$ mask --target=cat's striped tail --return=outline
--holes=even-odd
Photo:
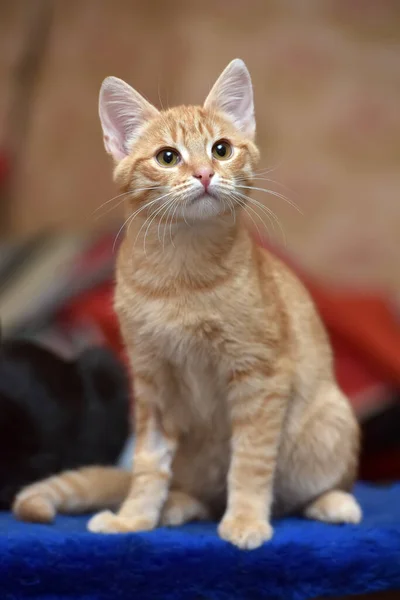
[[[31,522],[46,523],[52,522],[57,512],[75,514],[89,512],[106,508],[113,509],[123,502],[128,493],[131,478],[129,472],[111,467],[92,466],[73,471],[65,471],[59,475],[53,476],[23,488],[16,497],[13,504],[13,512],[18,519]]]

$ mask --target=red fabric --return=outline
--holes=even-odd
[[[362,355],[362,359],[377,376],[383,380],[400,386],[400,329],[397,321],[388,306],[384,298],[353,293],[340,293],[330,292],[314,285],[310,285],[310,290],[318,306],[320,312],[329,329],[338,333]]]
[[[80,327],[89,328],[94,326],[100,329],[104,338],[105,344],[115,351],[120,357],[124,357],[124,350],[119,330],[118,322],[113,307],[113,290],[114,286],[112,282],[109,282],[96,287],[89,291],[82,294],[73,301],[67,304],[59,314],[59,320],[64,324],[70,327],[76,328]]]
[[[366,404],[373,405],[378,397],[384,399],[391,390],[391,386],[388,385],[383,378],[379,376],[373,364],[369,364],[363,360],[351,344],[339,333],[330,328],[328,332],[330,336],[335,358],[335,371],[338,382],[342,390],[351,398],[353,406],[358,412],[363,412]]]
[[[105,266],[113,264],[114,260],[113,249],[114,235],[113,234],[103,236],[88,248],[73,265],[73,276],[78,279],[80,278],[84,279],[87,273],[94,272],[99,269],[104,268]]]

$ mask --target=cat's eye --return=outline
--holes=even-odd
[[[226,160],[231,157],[233,152],[232,147],[228,142],[224,140],[220,140],[215,143],[212,149],[212,156],[218,160]]]
[[[180,157],[179,153],[175,150],[171,148],[165,148],[156,154],[156,159],[159,164],[164,167],[172,167],[177,165],[180,161]]]

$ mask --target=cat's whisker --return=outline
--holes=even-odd
[[[189,197],[186,197],[182,210],[182,215],[184,219],[186,225],[190,227],[191,227],[191,224],[186,220],[185,209],[187,208],[187,204],[189,199]]]
[[[115,251],[115,248],[119,237],[126,224],[129,222],[132,217],[132,215],[130,215],[123,223],[117,233],[113,243],[112,249],[112,253],[116,252]]]
[[[126,220],[123,223],[118,231],[118,232],[114,240],[112,250],[113,254],[115,251],[115,247],[117,243],[119,237],[122,231],[126,225],[130,224],[135,217],[136,216],[136,212],[131,214],[130,214]]]
[[[160,243],[161,243],[161,236],[160,231],[161,225],[163,222],[163,218],[165,214],[168,209],[168,203],[167,201],[164,212],[161,215],[158,223],[157,230],[157,237]]]
[[[233,191],[232,186],[228,185],[226,180],[222,180],[222,184],[220,187],[224,192],[228,194],[228,197],[226,198],[227,202],[228,208],[230,209],[232,217],[233,217],[234,224],[236,224],[236,213],[234,209],[234,205],[231,201],[230,196]],[[223,197],[222,198],[225,207],[225,198]]]
[[[172,213],[169,229],[170,239],[171,243],[174,248],[176,248],[172,236],[172,225],[173,219],[175,215],[177,209],[179,205],[179,201],[177,199],[176,204],[176,205]]]
[[[172,192],[168,192],[168,193],[162,196],[152,200],[151,202],[147,203],[137,211],[134,214],[134,218],[143,210],[146,208],[149,208],[163,199],[169,196]],[[134,249],[137,240],[143,228],[146,224],[153,213],[151,213],[151,214],[147,216],[144,222],[140,228],[134,242],[133,247]],[[131,223],[134,220],[132,219]],[[164,206],[163,204],[161,208]]]
[[[235,193],[248,203],[254,204],[258,208],[265,214],[271,224],[274,231],[275,231],[275,222],[279,223],[279,219],[275,214],[269,207],[265,206],[254,199],[236,190]]]
[[[254,175],[265,175],[269,173],[273,172],[279,169],[282,165],[284,161],[283,162],[283,158],[277,165],[264,169],[260,170],[254,172]]]
[[[236,216],[233,205],[232,204],[229,200],[229,198],[223,198],[222,200],[224,208],[224,214],[227,208],[228,209],[229,209],[233,222],[234,226],[236,223]]]
[[[136,242],[143,227],[147,224],[147,228],[144,235],[143,244],[143,250],[146,257],[147,259],[147,254],[145,245],[146,241],[146,237],[148,229],[151,224],[153,220],[153,216],[149,216],[144,223],[140,229],[135,240],[134,247],[136,243]],[[160,208],[156,209],[154,217],[160,210],[161,210]]]
[[[276,231],[274,223],[276,223],[279,229],[282,239],[283,244],[286,248],[287,244],[287,240],[285,232],[281,223],[277,216],[272,210],[251,198],[248,200],[249,204],[254,204],[266,217],[272,225],[274,232]]]
[[[120,198],[123,198],[108,210],[104,211],[101,215],[96,216],[96,219],[99,219],[103,217],[107,214],[112,210],[116,208],[126,200],[129,195],[135,195],[136,192],[145,191],[156,190],[162,188],[166,186],[154,186],[152,187],[140,188],[129,190],[110,199],[103,203],[93,211],[93,216],[97,213],[104,207],[113,202],[114,202]]]
[[[136,237],[133,247],[134,248],[136,244],[138,238],[143,228],[147,225],[147,228],[144,237],[144,251],[147,257],[145,241],[150,227],[156,217],[156,216],[160,214],[161,210],[166,208],[164,202],[163,205],[148,217],[142,225]],[[155,199],[152,203],[160,202],[162,200],[168,198],[167,207],[170,208],[174,199],[169,198],[173,193],[174,195],[187,189],[187,183],[182,183],[162,196]],[[157,230],[159,239],[161,243],[159,231],[159,227]],[[160,223],[164,215],[164,211],[161,216]],[[159,222],[158,227],[161,226]],[[167,222],[168,220],[168,214],[167,216]]]
[[[157,236],[160,243],[161,243],[160,229],[161,225],[163,222],[164,216],[168,210],[171,200],[173,201],[175,199],[171,199],[166,202],[166,204],[165,211],[162,213],[159,219],[157,230]]]
[[[231,212],[231,214],[233,218],[234,226],[236,223],[236,213],[235,209],[234,204],[230,197],[228,197],[227,200],[227,202]]]
[[[163,237],[163,251],[165,251],[165,242],[166,234],[168,226],[168,221],[171,210],[172,211],[174,204],[175,200],[174,198],[172,202],[168,207],[168,211],[166,219],[164,224]]]
[[[147,258],[147,255],[145,249],[145,241],[147,233],[148,228],[151,224],[154,218],[157,214],[159,212],[166,207],[164,205],[161,207],[156,208],[154,212],[147,216],[146,219],[140,228],[136,236],[135,241],[133,245],[132,252],[133,254],[133,249],[135,248],[137,240],[138,240],[143,229],[143,228],[147,226],[143,239],[143,249],[145,253],[145,254]]]
[[[130,191],[125,192],[114,197],[104,202],[92,212],[93,216],[95,216],[96,214],[96,219],[99,219],[112,210],[120,205],[126,198],[128,196],[134,192]],[[113,202],[119,199],[119,197],[123,199],[110,209],[106,211],[102,214],[101,215],[97,215],[98,212],[104,207]]]
[[[282,194],[278,192],[271,190],[259,187],[253,186],[240,186],[239,184],[238,188],[251,190],[263,192],[277,197],[285,201],[286,202],[302,215],[304,216],[303,213],[298,205],[294,202]]]
[[[170,210],[172,210],[172,204],[170,205],[168,205],[166,218],[163,222],[164,226],[163,231],[162,242],[163,248],[163,252],[165,252],[165,240],[167,228],[168,219]]]
[[[128,226],[127,233],[129,233],[129,230],[132,223],[134,219],[137,215],[145,209],[149,208],[155,204],[157,204],[161,199],[165,197],[166,196],[162,196],[157,198],[156,198],[144,204],[144,205],[134,212],[133,217],[130,222]]]
[[[253,181],[265,181],[280,186],[287,191],[292,194],[296,194],[296,192],[283,183],[276,180],[264,177],[252,176],[251,179]],[[240,178],[240,177],[234,180],[238,183],[246,183],[246,178]]]
[[[236,224],[236,212],[234,208],[233,202],[231,201],[229,202],[233,217],[234,225]]]
[[[283,194],[270,189],[263,188],[255,186],[240,186],[240,185],[236,187],[238,187],[242,189],[246,189],[263,192],[272,195],[281,199],[288,203],[291,206],[298,212],[302,215],[303,215],[303,213],[298,205],[293,201],[289,198]]]
[[[163,212],[159,220],[159,224],[158,229],[159,230],[161,224],[163,221],[164,225],[163,236],[162,240],[163,248],[163,252],[165,249],[165,238],[166,230],[168,225],[168,221],[170,213],[172,210],[176,201],[176,197],[174,197],[168,201],[165,212]],[[159,240],[161,244],[161,236]],[[166,217],[164,218],[165,213]]]
[[[146,257],[147,259],[146,244],[146,240],[149,229],[154,220],[160,213],[160,212],[164,210],[165,206],[164,203],[162,206],[155,210],[153,214],[149,220],[145,233],[143,243],[143,250]],[[172,194],[174,192],[172,191],[167,194],[168,196]],[[143,226],[142,226],[139,232],[139,234],[141,230]],[[169,200],[174,200],[173,198]]]
[[[162,112],[163,111],[165,110],[163,104],[161,97],[160,88],[160,80],[158,79],[157,89],[158,93],[158,97]]]
[[[186,209],[191,196],[190,195],[188,192],[191,190],[191,186],[186,190],[186,194],[185,191],[182,196],[183,204],[182,211],[182,215],[186,225],[190,227],[192,226],[192,224],[186,220],[185,209]]]
[[[246,207],[246,203],[238,198],[234,197],[232,197],[233,201],[240,206],[241,206],[245,213],[246,213],[253,223],[258,233],[259,238],[261,239],[262,237],[258,226],[251,214],[248,212],[248,208],[251,208],[247,206]],[[267,227],[265,223],[262,221],[264,227],[266,227],[268,235],[269,237],[269,232]],[[251,210],[260,218],[260,217],[252,208]]]
[[[221,201],[222,201],[223,209],[223,215],[226,211],[228,207],[229,208],[227,203],[226,203],[224,198],[222,198]]]
[[[252,204],[258,208],[266,217],[271,224],[275,232],[275,227],[274,223],[276,223],[280,230],[284,246],[288,245],[287,243],[286,235],[278,217],[269,207],[267,207],[256,200],[237,191],[235,193],[239,195],[245,202],[249,203],[247,206],[254,212],[256,213],[262,222],[266,225],[262,220],[258,212],[251,208],[249,204]]]
[[[165,219],[164,220],[163,241],[162,239],[163,245],[163,251],[165,251],[165,241],[166,233],[168,226],[168,222],[173,209],[177,200],[175,196],[168,204],[167,209],[167,214]],[[164,212],[160,219],[161,220],[163,220],[163,217],[165,213]]]
[[[270,208],[264,205],[253,198],[249,197],[236,189],[240,186],[237,186],[233,189],[231,185],[226,185],[225,181],[224,183],[223,189],[228,190],[230,194],[235,194],[240,196],[247,202],[251,203],[258,207],[265,215],[268,219],[272,226],[275,232],[275,227],[274,223],[276,223],[280,229],[285,245],[286,243],[286,236],[283,229],[278,217]]]

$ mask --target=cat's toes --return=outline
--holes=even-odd
[[[200,505],[192,510],[188,510],[185,506],[175,505],[169,507],[162,512],[160,523],[163,526],[179,526],[192,521],[203,521],[209,519],[209,514],[207,510]]]
[[[218,528],[218,532],[221,538],[229,542],[242,549],[251,550],[257,548],[272,537],[273,533],[273,527],[266,521],[259,519],[248,517],[236,516],[227,516],[224,517]]]
[[[110,511],[102,511],[92,517],[89,521],[87,526],[88,530],[94,533],[107,533],[111,534],[120,533],[124,533],[150,530],[154,528],[154,523],[143,517],[137,517],[129,518],[116,515]]]
[[[206,507],[196,499],[182,492],[173,492],[170,493],[160,519],[160,524],[164,526],[178,526],[194,520],[207,520],[210,516]]]
[[[184,507],[178,506],[174,506],[168,507],[168,509],[163,511],[162,516],[161,514],[160,524],[167,527],[172,526],[177,526],[182,525],[187,522],[188,518]]]
[[[362,518],[362,512],[360,507],[353,495],[339,490],[333,490],[326,493],[317,499],[305,509],[305,516],[311,519],[332,523],[347,523],[358,524]]]
[[[87,525],[88,530],[94,533],[115,533],[116,531],[113,526],[115,518],[115,515],[110,511],[103,511],[93,516],[89,521]]]

